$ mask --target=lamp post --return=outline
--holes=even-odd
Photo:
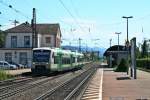
[[[116,32],[114,33],[118,35],[118,47],[117,60],[118,65],[119,63],[119,34],[121,34],[121,32]]]
[[[121,34],[121,32],[116,32],[114,33],[118,35],[118,52],[119,50],[119,34]]]
[[[110,38],[110,48],[111,46],[112,38],[111,40]]]
[[[133,16],[127,16],[129,17],[126,16],[121,17],[124,18],[127,20],[127,39],[126,43],[127,53],[127,62],[128,60],[129,49],[129,45],[128,34],[128,20],[129,18],[133,18]],[[127,73],[128,75],[128,70]]]
[[[129,18],[133,18],[133,16],[127,16],[129,17],[126,16],[121,17],[127,19],[127,39],[126,46],[128,47],[129,46],[128,33],[128,20]]]

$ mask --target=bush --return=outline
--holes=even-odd
[[[126,60],[125,59],[121,59],[121,62],[120,63],[115,70],[117,72],[127,72],[128,70],[128,65]]]
[[[11,78],[11,75],[8,75],[5,71],[0,69],[0,80],[5,80]]]
[[[150,69],[150,59],[144,58],[142,59],[137,59],[136,62],[137,67],[148,69]]]

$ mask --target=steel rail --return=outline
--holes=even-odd
[[[42,81],[39,82],[34,84],[28,84],[24,86],[20,89],[16,89],[7,93],[2,94],[1,96],[0,94],[0,100],[6,98],[7,98],[21,92],[23,92],[27,90],[35,87],[43,84],[47,82],[56,78],[61,77],[61,75],[57,75],[59,76],[51,77],[53,78],[49,79]],[[33,82],[34,82],[34,81],[33,80]]]
[[[75,93],[79,90],[82,85],[83,87],[83,84],[87,82],[90,77],[95,73],[95,70],[89,74],[77,87],[63,100],[70,100]]]
[[[11,84],[13,85],[3,86],[5,87],[0,87],[0,93],[5,91],[9,89],[10,90],[15,88],[18,87],[25,85],[30,82],[33,82],[47,77],[44,76],[42,77],[34,78],[30,79],[32,78],[27,78],[25,79],[24,77],[24,79],[14,83]]]
[[[91,68],[89,68],[89,69],[85,71],[71,79],[69,79],[62,83],[50,90],[38,97],[33,100],[43,100],[47,98],[56,91],[58,91],[56,90],[64,86],[73,80],[82,75],[89,71],[90,71]]]

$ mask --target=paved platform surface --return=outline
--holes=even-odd
[[[135,79],[133,79],[117,80],[117,77],[127,77],[126,73],[112,72],[114,71],[104,69],[103,82],[103,92],[102,94],[103,100],[150,100],[150,73],[145,72],[143,71],[137,70],[137,77],[136,81]]]
[[[103,73],[103,69],[99,68],[89,83],[89,84],[84,93],[81,99],[82,100],[102,100],[102,85]]]
[[[7,73],[11,75],[17,75],[27,72],[31,72],[31,69],[18,69],[16,70],[6,70],[6,74]]]

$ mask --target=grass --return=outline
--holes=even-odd
[[[12,76],[6,73],[4,70],[0,69],[0,81],[5,80],[12,78]]]

